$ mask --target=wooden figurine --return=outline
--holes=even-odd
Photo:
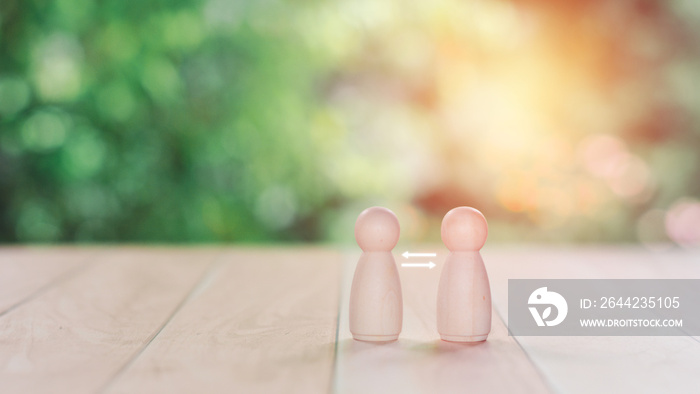
[[[442,271],[438,289],[437,306],[437,327],[442,340],[454,342],[476,342],[486,340],[490,331],[492,307],[489,281],[483,261],[479,251],[485,244],[488,232],[486,219],[478,210],[468,207],[457,207],[448,212],[444,217],[441,228],[441,238],[450,252],[445,261]]]
[[[355,238],[363,252],[357,264],[351,288],[349,312],[350,330],[355,340],[377,342],[392,341],[397,339],[402,329],[403,311],[402,291],[398,272],[392,252],[398,241],[400,232],[399,220],[391,210],[381,207],[371,207],[360,213],[355,226]]]

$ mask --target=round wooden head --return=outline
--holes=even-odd
[[[398,220],[396,216],[391,210],[381,207],[372,207],[363,211],[358,217],[355,227],[355,237],[358,244],[362,250],[366,252],[385,251],[391,251],[396,245],[398,241],[400,232],[400,228]]]
[[[442,222],[441,231],[441,237],[443,242],[450,251],[478,251],[483,247],[486,241],[488,233],[488,228],[486,220],[481,212],[471,207],[458,207],[449,211],[445,216]]]

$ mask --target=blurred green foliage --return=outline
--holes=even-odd
[[[306,48],[294,26],[284,18],[285,4],[184,0],[174,1],[2,0],[0,10],[0,241],[244,241],[318,238],[318,225],[313,220],[331,199],[323,179],[317,175],[320,145],[305,131],[312,116],[319,116],[316,87],[324,66],[324,59]]]
[[[384,205],[398,213],[404,241],[438,241],[441,216],[456,205],[471,205],[481,210],[489,220],[491,242],[629,242],[700,245],[700,39],[700,9],[690,0],[584,0],[564,3],[535,0],[444,0],[419,2],[360,0],[99,0],[0,0],[0,242],[89,242],[326,241],[351,240],[356,215],[369,205]]]

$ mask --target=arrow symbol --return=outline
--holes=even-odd
[[[407,259],[410,257],[435,257],[436,255],[436,253],[411,253],[407,251],[403,253],[402,256]]]
[[[401,266],[404,267],[427,267],[430,269],[434,268],[437,265],[432,262],[426,263],[402,263]]]

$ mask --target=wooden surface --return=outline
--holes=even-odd
[[[574,392],[578,393],[605,392],[617,393],[621,392],[648,393],[673,392],[698,392],[700,388],[700,343],[697,338],[677,336],[635,337],[548,337],[517,337],[518,341],[532,361],[546,378],[548,385],[557,392]],[[536,249],[528,248],[494,250],[483,257],[491,262],[490,271],[494,303],[500,315],[507,318],[507,280],[516,278],[637,279],[700,279],[700,251],[673,250],[661,253],[653,253],[637,247],[559,248]]]
[[[443,393],[486,392],[519,393],[549,392],[538,372],[512,337],[508,336],[507,328],[495,313],[492,317],[492,332],[486,342],[474,344],[461,344],[442,341],[437,331],[436,320],[437,288],[442,263],[432,270],[421,268],[401,268],[400,273],[404,297],[404,320],[403,329],[399,341],[378,345],[353,340],[347,324],[348,308],[345,302],[341,303],[341,309],[334,388],[337,393]],[[347,260],[343,289],[348,289],[357,256],[351,254]],[[441,261],[446,257],[444,253],[437,258]],[[397,261],[401,262],[401,256],[397,256]]]
[[[267,393],[272,392],[323,392],[329,389],[334,352],[340,272],[338,253],[321,250],[297,250],[259,251],[232,251],[224,255],[188,301],[144,351],[116,378],[107,391],[117,393],[154,392],[182,393],[211,392]]]
[[[487,248],[482,252],[491,283],[494,308],[491,336],[484,344],[457,344],[440,341],[434,324],[437,285],[446,251],[442,247],[411,248],[438,252],[436,268],[399,268],[404,296],[404,323],[400,340],[385,345],[352,341],[348,327],[348,294],[359,250],[341,251],[314,247],[202,248],[128,247],[90,248],[0,247],[0,393],[108,393],[275,392],[325,393],[576,392],[696,392],[700,386],[700,341],[693,337],[510,337],[506,329],[508,278],[700,278],[700,252],[676,250],[656,254],[637,247],[559,248]]]

